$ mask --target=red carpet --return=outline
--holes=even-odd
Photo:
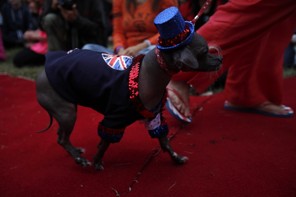
[[[35,97],[35,86],[34,82],[4,75],[0,75],[0,191],[0,196],[6,197],[25,196],[35,197],[46,196],[146,196],[164,197],[162,196],[232,197],[248,196],[253,197],[296,197],[296,118],[285,119],[265,117],[258,115],[225,111],[222,107],[224,99],[223,93],[208,97],[192,98],[192,105],[196,110],[192,124],[185,126],[179,124],[166,113],[173,137],[172,144],[178,152],[189,156],[189,162],[183,166],[175,166],[170,160],[167,154],[160,152],[157,141],[151,139],[141,123],[136,123],[128,128],[121,143],[112,145],[104,158],[105,170],[97,173],[92,167],[83,168],[75,164],[68,154],[56,143],[56,135],[57,123],[46,133],[38,134],[34,132],[48,126],[48,117],[46,113],[37,103]],[[71,139],[74,145],[86,148],[85,157],[91,160],[96,151],[96,146],[99,140],[96,133],[97,124],[102,116],[89,109],[80,107],[76,126]],[[284,103],[296,110],[296,78],[285,79]]]

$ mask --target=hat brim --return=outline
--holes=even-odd
[[[185,21],[185,24],[189,27],[190,33],[187,37],[186,39],[179,43],[173,46],[165,46],[157,45],[157,48],[160,50],[164,51],[169,50],[176,49],[189,44],[191,41],[194,34],[194,25],[193,23],[189,21]]]

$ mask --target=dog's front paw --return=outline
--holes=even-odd
[[[188,161],[188,157],[180,155],[178,155],[175,151],[171,156],[172,160],[177,164],[181,164],[179,165],[186,163]]]
[[[91,166],[91,162],[86,159],[82,157],[76,157],[75,160],[76,163],[84,167]]]
[[[104,169],[103,165],[100,161],[99,163],[96,163],[94,164],[95,170],[99,171],[103,171]]]
[[[85,149],[81,147],[75,147],[75,149],[78,154],[82,154],[85,153]]]

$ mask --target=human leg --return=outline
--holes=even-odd
[[[289,43],[289,44],[285,50],[284,57],[284,68],[290,68],[294,66],[295,62],[295,54],[294,45],[293,43]]]
[[[51,14],[51,13],[45,16],[42,22],[43,27],[45,30],[47,34],[48,44],[48,49],[49,51],[60,50],[67,50],[69,49],[68,45],[68,38],[67,27],[62,18],[55,14]]]
[[[279,46],[266,45],[266,43],[273,44],[283,41],[284,35],[280,39],[275,36],[271,38],[270,32],[275,28],[276,24],[280,24],[284,19],[289,18],[291,14],[295,12],[295,4],[290,0],[286,0],[279,2],[274,0],[272,1],[261,0],[249,2],[232,1],[221,7],[218,10],[211,18],[209,22],[202,27],[198,32],[212,45],[220,46],[222,48],[223,60],[223,64],[222,69],[215,73],[198,73],[194,76],[187,77],[186,83],[190,83],[198,90],[201,83],[204,88],[211,84],[222,74],[228,71],[228,76],[225,90],[227,98],[234,106],[253,107],[259,107],[264,110],[283,110],[278,113],[285,113],[287,109],[278,104],[278,106],[273,106],[272,103],[281,103],[278,101],[282,96],[281,84],[282,82],[282,73],[278,66],[269,66],[272,58],[274,60],[272,64],[279,65],[279,55],[281,55],[278,50]],[[276,83],[272,86],[273,82],[265,84],[264,76],[275,79]],[[279,27],[278,31],[285,31],[285,28]],[[203,83],[200,76],[207,81]],[[279,9],[285,10],[285,12],[278,12]],[[250,29],[250,23],[255,25]],[[272,50],[270,54],[263,53]],[[270,98],[273,93],[274,98]],[[269,92],[268,89],[274,90]],[[262,88],[268,86],[269,88]],[[270,103],[267,105],[264,103]]]
[[[269,115],[278,117],[290,117],[293,113],[292,109],[283,105],[282,106],[283,86],[283,77],[282,73],[284,49],[289,42],[295,26],[296,24],[296,7],[289,7],[285,6],[285,15],[281,14],[277,16],[276,10],[282,6],[273,4],[269,1],[269,9],[273,9],[275,13],[274,16],[263,15],[263,18],[268,18],[262,24],[271,24],[262,29],[258,29],[263,34],[246,47],[244,52],[250,52],[247,56],[249,58],[249,66],[242,69],[243,65],[233,65],[229,70],[228,80],[225,91],[227,99],[231,105],[240,108],[240,107],[253,108],[255,112],[266,115]]]
[[[98,52],[103,52],[113,54],[113,51],[101,45],[95,44],[86,44],[81,48],[83,49],[90,50]]]
[[[199,31],[206,39],[210,44],[214,43],[222,48],[223,58],[223,66],[222,70],[228,70],[228,74],[225,91],[228,100],[235,106],[254,107],[258,107],[267,102],[270,105],[264,105],[264,109],[283,109],[280,104],[282,96],[281,83],[282,85],[282,71],[278,69],[282,67],[282,59],[278,56],[282,56],[280,43],[288,44],[282,39],[286,39],[286,35],[282,33],[290,31],[279,24],[286,19],[291,17],[295,19],[295,15],[291,16],[296,10],[295,5],[291,0],[281,1],[282,2],[261,0],[250,2],[233,1],[221,6],[208,23],[203,26]],[[277,29],[279,33],[270,33]],[[273,103],[277,103],[278,106],[272,106]],[[295,28],[295,22],[293,26],[290,22],[291,27]],[[285,12],[278,12],[279,9]],[[250,24],[254,25],[250,29]]]
[[[43,65],[45,61],[45,55],[39,54],[35,52],[28,48],[24,48],[24,49],[20,51],[15,55],[13,59],[13,63],[16,67],[33,66]]]
[[[0,28],[0,61],[4,61],[6,59],[6,55],[5,50],[2,39],[2,32]]]

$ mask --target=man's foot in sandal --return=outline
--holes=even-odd
[[[191,114],[189,104],[189,93],[190,87],[184,82],[175,81],[171,81],[168,86],[167,89],[168,96],[166,106],[169,112],[176,118],[181,121],[183,121],[189,123],[192,121],[191,118]]]
[[[294,113],[292,109],[291,108],[284,105],[276,105],[272,103],[267,101],[263,103],[257,107],[246,107],[238,106],[234,105],[227,101],[225,101],[224,106],[225,109],[230,110],[236,111],[245,112],[255,113],[268,116],[285,118],[292,117]]]

